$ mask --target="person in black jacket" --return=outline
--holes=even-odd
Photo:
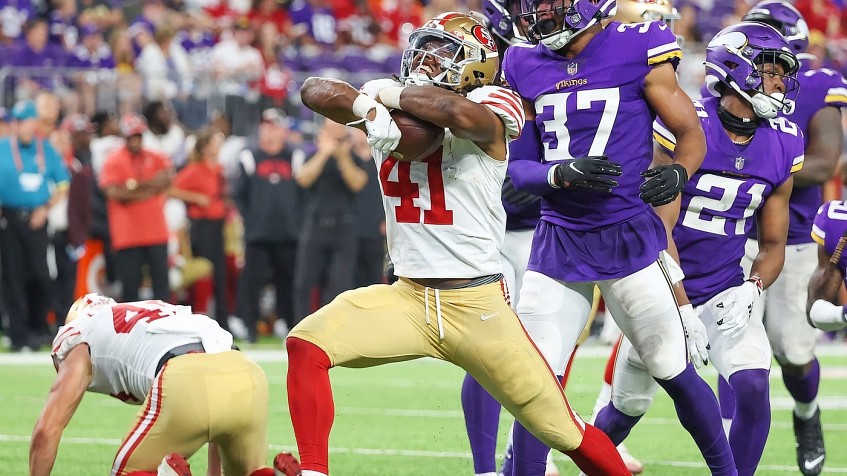
[[[259,297],[267,278],[268,264],[273,269],[276,292],[276,304],[277,318],[286,320],[289,327],[293,327],[292,295],[293,276],[300,225],[300,192],[292,174],[292,160],[303,151],[292,148],[287,141],[289,134],[289,121],[283,112],[277,109],[268,109],[263,112],[257,139],[239,155],[239,174],[233,185],[233,198],[244,222],[245,262],[238,284],[237,299],[237,313],[248,328],[248,341],[255,342],[257,336],[256,325],[259,315]]]

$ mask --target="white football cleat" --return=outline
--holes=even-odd
[[[157,469],[157,476],[192,476],[189,465],[183,456],[177,453],[171,453],[163,458],[162,462]]]
[[[641,474],[644,468],[643,464],[633,456],[630,454],[628,450],[622,442],[617,448],[620,455],[628,470],[631,474],[636,475]]]
[[[549,451],[546,462],[545,476],[560,476],[560,473],[558,469],[553,460],[553,451]]]

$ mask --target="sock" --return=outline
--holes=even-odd
[[[301,476],[328,476],[327,473],[323,473],[318,471],[308,470],[304,470],[301,472]]]
[[[289,337],[286,341],[289,360],[287,380],[287,391],[290,414],[303,470],[303,476],[324,474],[328,474],[328,446],[330,432],[334,418],[334,404],[328,371],[331,366],[329,358],[323,350],[311,343],[295,337]]]
[[[805,420],[811,418],[814,414],[817,408],[817,404],[816,400],[820,379],[820,364],[816,357],[811,363],[811,367],[805,375],[799,377],[783,370],[783,381],[788,391],[795,401],[795,413],[800,418]]]
[[[596,415],[594,425],[600,430],[608,436],[612,443],[616,446],[623,442],[637,422],[640,420],[641,416],[634,417],[625,414],[616,408],[613,403],[609,402],[606,406],[601,409]]]
[[[604,408],[610,403],[611,399],[612,389],[612,385],[604,381],[602,385],[599,393],[596,400],[589,423],[594,423],[597,417],[600,412]]]
[[[769,371],[765,369],[749,369],[735,372],[728,381],[736,396],[737,410],[729,437],[730,444],[739,476],[750,476],[754,474],[763,452],[769,431],[771,417],[769,395]]]
[[[631,476],[615,447],[609,439],[603,432],[589,424],[586,424],[581,444],[577,449],[563,452],[571,458],[581,471],[590,476]]]
[[[499,426],[500,404],[470,375],[466,373],[461,392],[461,401],[464,414],[466,428],[473,458],[474,470],[476,474],[494,474],[496,467],[496,446]]]
[[[518,475],[543,475],[546,471],[546,459],[550,449],[527,430],[519,423],[515,421],[513,437],[513,474]]]
[[[561,385],[564,391],[566,386],[574,359],[577,351],[579,347],[578,343],[574,348],[574,349],[570,355],[565,369],[564,374],[560,380]]]
[[[500,473],[501,476],[514,476],[513,440],[514,429],[517,422],[515,421],[510,428],[508,432],[506,449],[504,453],[504,458]]]
[[[275,476],[275,470],[271,468],[263,468],[258,470],[257,470],[250,474],[250,476]]]
[[[720,410],[716,399],[710,387],[697,374],[690,362],[684,371],[669,380],[656,379],[674,401],[677,414],[681,424],[692,436],[713,476],[724,475],[735,475],[736,471],[733,456],[721,425]]]

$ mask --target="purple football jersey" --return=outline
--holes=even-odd
[[[812,230],[810,235],[813,240],[825,248],[825,250],[831,257],[835,253],[840,241],[847,235],[847,202],[839,200],[835,200],[823,204],[819,208],[814,219]],[[847,279],[847,250],[844,250],[846,243],[841,245],[841,255],[837,264],[843,276]],[[847,238],[843,241],[847,242]]]
[[[541,220],[564,230],[548,233],[537,232],[529,268],[555,278],[570,281],[588,281],[620,278],[644,268],[657,259],[660,251],[666,247],[664,228],[652,209],[639,198],[639,188],[644,180],[639,174],[648,169],[652,160],[651,125],[655,117],[643,94],[644,79],[656,64],[668,62],[676,66],[682,54],[672,32],[661,22],[630,24],[612,22],[592,39],[580,53],[571,58],[561,56],[542,45],[517,44],[508,48],[503,63],[505,79],[527,102],[535,105],[536,123],[527,125],[519,142],[536,142],[535,151],[517,152],[510,158],[509,173],[518,189],[542,195]],[[623,175],[617,178],[619,185],[610,193],[576,189],[554,189],[547,182],[548,171],[556,163],[583,156],[605,155],[612,161],[622,164]],[[579,240],[588,240],[585,247],[566,247],[564,243],[578,240],[575,235],[568,238],[559,235],[578,231]],[[640,233],[627,232],[629,221],[639,221]],[[611,236],[635,241],[625,246]]]
[[[744,277],[741,265],[747,234],[753,223],[757,212],[770,194],[788,179],[792,173],[802,167],[804,156],[803,136],[798,127],[784,118],[779,117],[762,123],[749,144],[737,145],[730,140],[717,116],[718,98],[707,98],[694,103],[706,137],[707,151],[704,161],[698,171],[688,181],[682,195],[680,214],[673,235],[685,276],[684,284],[689,298],[694,305],[700,305],[726,289],[742,284]],[[669,155],[673,156],[674,138],[658,120],[654,125],[654,137]]]
[[[847,107],[847,82],[841,74],[829,69],[823,69],[811,70],[807,69],[808,62],[804,61],[801,65],[801,69],[798,78],[801,85],[793,114],[786,117],[797,124],[805,134],[814,115],[820,110],[826,107],[834,107],[838,108]],[[796,244],[811,243],[810,232],[816,211],[823,201],[822,186],[810,186],[808,187],[795,187],[792,194],[790,204],[790,222],[788,238],[788,244]]]

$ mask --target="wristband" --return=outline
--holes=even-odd
[[[751,276],[745,281],[754,283],[757,287],[759,295],[763,292],[763,283],[762,279],[758,276],[753,275],[755,276]]]
[[[366,119],[371,110],[375,109],[380,105],[374,99],[364,94],[359,94],[355,100],[353,104],[352,109],[353,114],[362,119]]]
[[[378,97],[384,106],[391,109],[402,109],[400,106],[400,98],[405,87],[401,86],[392,86],[381,89],[378,94]]]
[[[548,169],[547,177],[547,181],[549,185],[553,188],[557,189],[562,188],[562,187],[556,184],[555,181],[555,172],[557,167],[561,166],[561,164],[558,164],[554,165]]]

